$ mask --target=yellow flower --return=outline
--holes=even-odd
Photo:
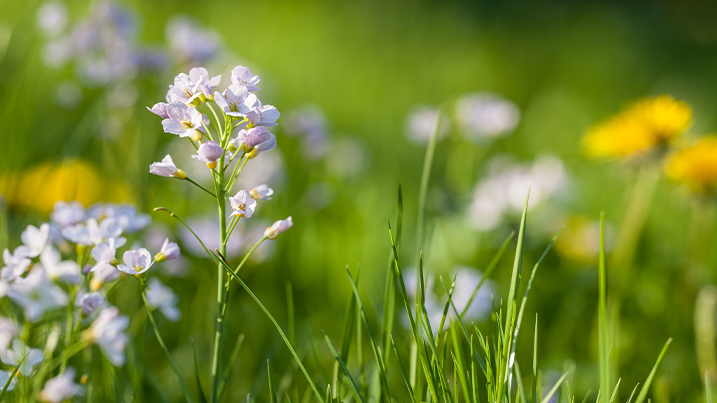
[[[700,139],[690,146],[674,153],[668,161],[665,167],[666,175],[674,181],[685,185],[695,192],[702,193],[709,193],[717,190],[717,137],[713,136],[707,136]]]
[[[686,102],[679,101],[668,95],[662,95],[655,98],[648,98],[640,100],[614,117],[590,130],[584,139],[584,146],[587,154],[591,157],[620,157],[629,156],[648,151],[658,146],[668,143],[683,133],[691,125],[693,114],[691,108]]]

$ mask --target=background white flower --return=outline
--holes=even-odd
[[[30,375],[34,367],[41,362],[43,358],[42,351],[38,349],[27,347],[19,338],[12,341],[12,348],[7,350],[2,355],[2,362],[8,365],[15,367],[22,361],[19,372],[26,377]]]
[[[147,301],[150,307],[161,311],[168,320],[174,322],[178,321],[181,317],[181,311],[177,308],[178,298],[170,288],[166,286],[159,280],[155,278],[151,278],[148,282],[147,296]]]

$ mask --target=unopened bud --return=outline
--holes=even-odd
[[[84,385],[85,384],[86,384],[89,378],[89,375],[87,374],[83,374],[80,379],[80,383]]]
[[[154,260],[157,263],[161,263],[167,260],[167,256],[162,252],[159,252],[155,255]]]
[[[93,278],[90,282],[90,288],[93,292],[98,290],[102,288],[103,284],[103,282],[102,281],[97,279],[98,278]]]
[[[183,170],[179,169],[173,173],[174,177],[178,179],[183,180],[187,177],[186,173]]]
[[[193,141],[198,142],[203,138],[203,135],[198,131],[194,131],[190,136],[190,137]]]
[[[217,166],[218,165],[216,161],[212,161],[214,162],[209,162],[206,164],[209,169],[215,169]]]

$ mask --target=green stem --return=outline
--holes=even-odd
[[[185,180],[199,188],[213,197],[216,198],[217,196],[213,193],[196,182],[195,181],[188,177],[187,177],[183,180]]]
[[[224,334],[224,320],[226,299],[227,295],[225,284],[226,271],[220,262],[217,266],[217,306],[214,343],[211,374],[212,380],[211,401],[215,403],[219,400],[218,393],[218,388],[220,380],[221,357]],[[224,185],[224,161],[225,155],[222,155],[218,162],[218,167],[219,171],[215,180],[217,195],[219,220],[220,226],[220,252],[222,256],[226,255],[227,222],[226,221],[226,205]]]
[[[249,158],[247,157],[248,158],[244,158],[240,165],[238,162],[235,167],[234,171],[230,177],[230,180],[225,190],[226,193],[230,192],[234,185],[245,164],[246,164]]]
[[[437,139],[437,133],[440,127],[442,114],[442,107],[437,111],[432,133],[426,150],[424,161],[419,194],[417,229],[417,250],[421,251],[423,246],[425,210],[426,206],[425,206],[430,175]]]
[[[159,343],[163,349],[175,373],[184,392],[186,400],[190,403],[194,403],[185,384],[181,376],[180,375],[176,366],[165,343],[164,342],[152,313],[146,297],[146,293],[144,284],[141,291],[142,298],[149,318],[152,325],[154,332]]]

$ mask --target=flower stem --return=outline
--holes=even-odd
[[[230,177],[230,179],[225,189],[225,192],[230,192],[234,185],[245,164],[246,164],[249,158],[247,157],[242,160],[240,165],[239,161],[235,167],[234,171]]]
[[[210,195],[215,198],[217,197],[214,193],[205,188],[190,178],[189,177],[185,177],[187,178],[183,179],[191,183],[197,187],[204,191]]]
[[[211,402],[215,403],[219,400],[218,393],[218,388],[220,379],[221,357],[224,332],[224,309],[227,293],[226,294],[225,281],[226,271],[220,262],[217,266],[217,306],[214,343],[211,374],[212,379]],[[224,183],[224,161],[225,155],[222,155],[218,162],[219,171],[215,181],[217,194],[218,209],[220,228],[220,253],[226,256],[227,221],[226,223],[226,205]]]
[[[154,332],[159,343],[163,349],[175,373],[184,392],[186,400],[190,403],[194,403],[185,384],[181,376],[180,375],[167,347],[162,338],[155,320],[151,311],[151,309],[146,298],[146,293],[144,285],[141,291],[142,298],[149,318],[153,328]]]

